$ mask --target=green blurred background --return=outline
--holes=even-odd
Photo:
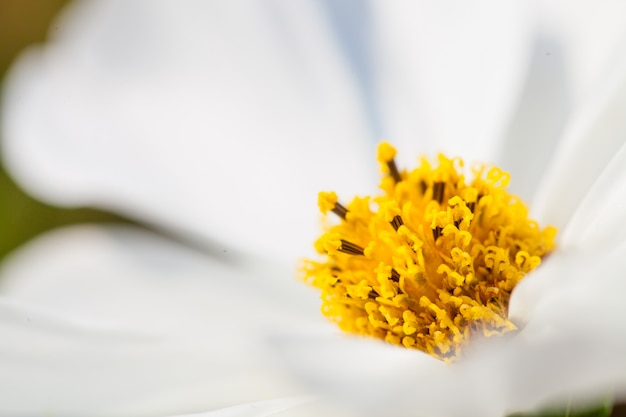
[[[44,231],[69,224],[87,222],[127,222],[123,218],[107,213],[86,208],[68,210],[55,208],[37,201],[25,194],[8,175],[2,164],[0,164],[0,260],[15,248]],[[2,85],[6,74],[12,62],[23,49],[46,40],[48,28],[59,11],[69,1],[63,0],[0,0],[0,86]]]

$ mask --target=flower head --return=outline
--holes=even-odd
[[[540,229],[537,223],[528,219],[528,210],[521,201],[506,191],[510,176],[497,168],[475,165],[470,179],[463,174],[463,161],[440,155],[435,166],[423,157],[419,166],[409,172],[398,170],[394,158],[396,150],[386,142],[378,147],[379,160],[385,173],[380,187],[384,193],[372,200],[378,209],[372,210],[369,197],[358,197],[346,206],[339,203],[335,193],[319,193],[319,205],[323,214],[331,211],[341,219],[340,223],[330,227],[316,243],[317,252],[326,255],[324,262],[309,261],[305,267],[306,281],[322,290],[322,312],[346,331],[375,337],[397,345],[421,350],[439,359],[451,360],[459,357],[462,346],[477,334],[487,337],[518,329],[507,317],[511,292],[525,275],[535,269],[554,246],[555,228]]]
[[[4,264],[1,308],[0,411],[8,415],[158,415],[200,411],[319,388],[365,415],[497,416],[571,398],[596,401],[610,390],[626,395],[624,280],[626,128],[626,66],[616,42],[570,42],[570,28],[614,28],[601,34],[621,33],[624,21],[612,7],[601,8],[609,19],[592,19],[577,5],[567,4],[567,23],[539,10],[540,26],[522,3],[489,1],[451,7],[449,3],[356,3],[347,12],[332,1],[220,2],[190,1],[187,7],[152,0],[132,2],[97,1],[78,3],[61,19],[51,44],[23,55],[8,77],[3,93],[3,157],[15,177],[38,198],[60,205],[96,205],[123,213],[176,237],[179,241],[133,230],[101,227],[64,231],[43,238]],[[419,313],[452,304],[456,287],[469,292],[480,268],[505,274],[492,288],[510,288],[519,275],[508,266],[529,271],[551,244],[550,229],[534,229],[544,240],[544,248],[533,239],[514,239],[530,246],[503,257],[500,249],[468,262],[463,252],[512,236],[504,225],[500,236],[474,232],[477,211],[511,208],[511,218],[529,230],[525,210],[512,199],[490,199],[487,194],[505,196],[500,183],[490,183],[488,169],[477,177],[465,177],[466,195],[450,193],[459,183],[458,163],[447,159],[403,173],[401,157],[419,153],[459,155],[467,161],[495,161],[512,174],[511,191],[530,201],[530,218],[559,228],[556,249],[513,289],[502,328],[515,324],[519,331],[462,345],[462,359],[448,365],[426,354],[369,339],[349,337],[318,320],[317,308],[293,279],[291,261],[305,253],[317,231],[313,214],[316,192],[333,188],[337,194],[322,194],[320,207],[347,219],[320,243],[330,262],[363,264],[370,251],[388,260],[371,283],[354,280],[345,290],[359,300],[375,290],[385,301],[410,292],[411,274],[422,266],[416,253],[444,255],[427,278],[453,290],[449,298],[433,289],[413,319],[408,312],[406,333],[424,333]],[[369,212],[365,201],[345,202],[346,196],[371,194],[373,142],[383,136],[393,138],[400,151],[397,163],[389,146],[380,152],[386,171],[381,211]],[[366,314],[388,324],[397,318],[381,304]],[[352,215],[368,216],[374,230],[350,230]],[[399,198],[414,175],[416,182],[407,199]],[[443,357],[444,344],[434,344],[432,350]],[[204,248],[201,255],[179,240]],[[317,266],[329,277],[324,260]],[[427,182],[422,196],[419,178]]]

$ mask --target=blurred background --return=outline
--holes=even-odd
[[[18,187],[5,170],[0,158],[0,261],[11,251],[33,237],[47,230],[74,223],[92,222],[127,222],[127,220],[109,213],[86,208],[68,210],[56,208],[39,202],[28,196]],[[0,87],[12,62],[22,50],[33,44],[44,42],[51,24],[53,24],[55,15],[69,2],[65,0],[0,0]]]

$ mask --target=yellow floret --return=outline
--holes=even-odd
[[[334,192],[319,193],[319,208],[324,215],[331,211],[341,218],[341,223],[329,227],[316,243],[316,247],[323,257],[320,261],[305,261],[305,281],[321,290],[323,313],[346,331],[378,338],[403,347],[420,350],[447,362],[459,357],[463,345],[474,337],[489,337],[517,329],[507,318],[510,293],[524,276],[539,265],[542,257],[553,249],[556,229],[549,227],[541,229],[535,221],[528,219],[528,210],[520,200],[506,191],[510,175],[496,167],[475,165],[469,179],[465,177],[463,160],[439,155],[436,166],[423,157],[415,169],[408,172],[397,170],[394,159],[396,151],[389,143],[382,143],[377,150],[384,176],[380,185],[382,193],[372,198],[355,198],[347,207],[340,204]]]

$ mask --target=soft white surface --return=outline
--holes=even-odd
[[[505,129],[517,100],[531,57],[532,38],[530,17],[525,3],[520,1],[501,2],[489,0],[464,4],[453,1],[423,1],[409,2],[392,0],[373,2],[373,16],[377,57],[374,66],[379,77],[377,84],[386,137],[402,144],[403,155],[399,159],[413,162],[416,155],[443,152],[473,161],[493,162],[496,149],[494,145]]]
[[[431,415],[454,416],[501,416],[517,410],[529,411],[550,403],[563,404],[572,393],[576,399],[576,406],[593,406],[616,386],[619,393],[623,392],[625,364],[622,352],[626,345],[623,340],[592,331],[585,335],[571,333],[571,328],[565,331],[526,337],[522,332],[515,338],[475,344],[475,351],[466,356],[466,360],[450,366],[427,366],[424,359],[419,353],[402,350],[367,340],[316,339],[312,338],[292,339],[282,345],[289,365],[311,386],[325,392],[332,391],[336,399],[355,410],[355,415],[381,416],[388,415],[425,417]],[[389,372],[376,372],[371,369],[381,369],[389,364]],[[306,362],[301,359],[305,357],[313,358]],[[607,348],[602,342],[610,342]]]
[[[623,23],[626,18],[626,3],[619,0],[601,0],[592,2],[581,0],[536,0],[531,3],[537,29],[544,36],[549,37],[559,44],[563,51],[567,68],[566,76],[571,88],[571,99],[577,103],[582,103],[590,98],[598,87],[609,74],[609,69],[621,60],[626,50],[626,28]]]
[[[371,78],[366,86],[358,83],[321,2],[278,0],[260,3],[243,0],[224,2],[187,1],[184,8],[167,1],[94,1],[75,5],[54,28],[52,43],[23,56],[9,74],[4,101],[4,160],[18,180],[36,196],[61,205],[94,204],[164,226],[193,238],[287,260],[308,252],[316,233],[317,191],[331,189],[348,197],[373,190],[377,181],[373,144],[383,135],[400,145],[400,161],[415,161],[415,155],[443,150],[472,159],[492,159],[492,143],[506,121],[527,67],[529,34],[521,4],[499,5],[490,0],[461,10],[449,3],[373,3],[371,22],[362,29],[368,33]],[[363,96],[377,99],[382,131],[373,131]]]
[[[218,410],[211,412],[180,415],[174,417],[266,417],[279,414],[286,410],[292,409],[306,402],[305,398],[282,398],[259,402],[244,404],[239,405]]]
[[[563,232],[562,242],[568,246],[576,246],[583,249],[594,248],[610,250],[626,241],[626,141],[610,160],[578,207],[567,227]]]
[[[613,193],[605,192],[603,196],[593,191],[596,181],[600,181],[598,188],[610,181],[619,182],[621,173],[619,150],[626,142],[626,120],[623,116],[626,111],[626,59],[622,59],[618,65],[613,67],[611,73],[589,101],[578,107],[570,119],[547,172],[541,182],[532,203],[532,212],[543,224],[553,224],[562,231],[578,210],[589,210],[591,204],[597,205],[611,200]],[[564,232],[561,238],[565,237],[567,233],[578,233],[587,229],[579,217],[577,222],[572,222],[572,228],[580,229],[576,232]],[[595,202],[588,201],[579,209],[585,198],[596,198]],[[607,168],[615,158],[616,166],[611,170]],[[600,216],[597,211],[586,215]]]
[[[240,275],[236,270],[150,234],[129,229],[78,227],[52,233],[39,239],[16,254],[4,264],[1,273],[0,324],[3,336],[0,342],[0,390],[3,394],[0,409],[1,415],[26,416],[51,414],[67,416],[102,415],[165,415],[172,413],[205,411],[242,402],[285,396],[297,389],[276,372],[276,357],[264,341],[274,329],[306,326],[307,319],[314,324],[318,315],[316,306],[311,305],[308,317],[295,308],[281,308],[283,298],[260,280]],[[300,306],[307,298],[299,298]]]
[[[24,55],[9,75],[4,103],[4,158],[18,179],[36,195],[59,205],[96,204],[168,227],[202,240],[211,239],[255,253],[291,259],[307,251],[316,234],[317,192],[328,188],[344,193],[363,192],[372,158],[364,144],[372,140],[358,102],[354,83],[327,29],[322,10],[315,1],[273,1],[260,3],[246,0],[223,2],[187,1],[185,7],[171,2],[149,0],[145,1],[96,1],[77,4],[65,14],[50,45]]]

